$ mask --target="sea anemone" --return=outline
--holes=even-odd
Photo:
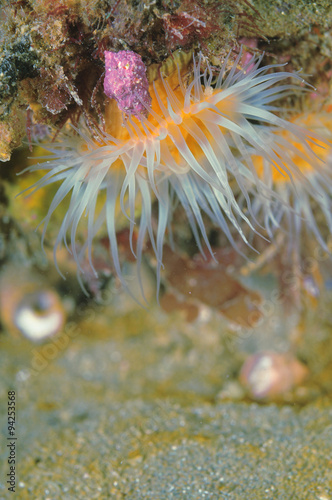
[[[326,228],[329,236],[332,232],[332,207],[331,203],[332,185],[332,144],[326,142],[332,138],[332,121],[330,113],[323,111],[297,115],[291,119],[291,123],[311,131],[322,138],[311,145],[311,150],[323,161],[312,161],[312,157],[307,155],[302,143],[290,133],[290,129],[276,130],[274,134],[274,141],[282,147],[285,143],[294,147],[290,150],[291,160],[298,170],[298,182],[293,182],[276,170],[271,170],[270,166],[264,157],[253,154],[252,161],[259,176],[262,181],[262,194],[267,187],[267,195],[255,196],[252,203],[252,209],[256,217],[263,220],[268,236],[272,239],[276,230],[281,229],[287,233],[288,246],[290,250],[295,250],[298,254],[303,226],[312,234],[323,248],[328,251],[326,240],[317,222],[317,218],[326,220],[321,226]],[[269,194],[273,192],[273,197]]]
[[[39,181],[29,188],[33,192],[56,182],[60,184],[43,222],[42,242],[53,213],[67,197],[70,203],[59,230],[54,247],[55,260],[58,247],[64,243],[77,263],[79,274],[83,272],[82,260],[87,255],[93,270],[92,245],[95,235],[106,225],[114,269],[125,288],[127,284],[122,273],[117,242],[118,214],[122,211],[129,221],[129,245],[137,260],[139,270],[147,233],[157,261],[157,287],[159,291],[165,233],[169,231],[176,197],[182,204],[198,246],[202,253],[201,237],[213,257],[202,214],[206,213],[215,225],[223,231],[235,247],[234,230],[247,242],[242,224],[255,231],[256,224],[251,197],[259,196],[277,199],[264,175],[259,175],[253,161],[254,154],[264,163],[264,172],[278,173],[296,186],[305,177],[294,160],[294,155],[304,158],[313,168],[321,162],[312,147],[318,137],[315,133],[277,115],[274,102],[298,88],[289,78],[303,82],[301,75],[283,71],[280,64],[261,67],[262,57],[254,56],[240,69],[241,53],[231,65],[229,53],[217,76],[202,55],[193,58],[193,76],[187,85],[183,80],[181,59],[169,64],[150,85],[151,105],[141,102],[147,111],[138,116],[131,114],[123,116],[114,100],[106,102],[105,117],[106,127],[92,130],[82,123],[75,129],[78,134],[64,137],[62,142],[45,146],[51,153],[46,162],[27,168],[31,171],[48,171]],[[87,219],[85,243],[77,244],[76,237],[79,224],[84,215]],[[158,221],[152,224],[152,204],[155,199],[158,206]],[[233,188],[237,185],[245,202],[240,205],[235,197]],[[101,207],[98,201],[101,191],[106,195]],[[135,249],[133,234],[136,223],[138,228]],[[316,187],[308,178],[306,185]],[[277,131],[287,131],[287,136]]]

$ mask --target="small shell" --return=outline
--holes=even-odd
[[[66,314],[59,296],[55,290],[49,287],[40,280],[34,278],[26,271],[15,274],[13,268],[5,272],[0,278],[0,317],[2,325],[10,332],[16,334],[22,334],[31,341],[42,341],[47,338],[52,336],[61,331],[66,319]]]
[[[302,383],[308,375],[308,368],[290,354],[286,353],[278,353],[271,351],[266,351],[252,355],[248,358],[241,369],[240,378],[242,384],[246,387],[250,394],[255,399],[273,399],[278,397]]]

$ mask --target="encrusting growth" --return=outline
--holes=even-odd
[[[149,93],[149,84],[146,75],[146,68],[140,56],[134,52],[128,51],[120,51],[116,53],[105,51],[105,70],[104,89],[105,93],[108,97],[116,100],[119,108],[123,112],[129,115],[133,115],[139,118],[142,114],[144,115],[151,104],[151,97]]]

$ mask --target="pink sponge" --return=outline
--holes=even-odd
[[[106,72],[104,82],[104,91],[107,96],[116,100],[120,109],[125,113],[129,115],[131,114],[139,118],[141,114],[146,114],[152,100],[149,91],[149,86],[146,74],[146,68],[142,60],[141,56],[131,51],[120,51],[116,53],[105,51],[105,66]]]

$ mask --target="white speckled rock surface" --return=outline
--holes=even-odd
[[[270,404],[257,404],[246,399],[237,379],[242,357],[236,350],[231,354],[225,345],[224,326],[219,322],[192,326],[167,317],[156,310],[136,312],[122,318],[112,318],[102,311],[90,322],[86,320],[76,325],[80,332],[63,351],[56,351],[52,343],[39,346],[7,336],[1,336],[0,365],[1,428],[5,429],[6,391],[13,387],[17,390],[17,440],[18,460],[17,499],[154,499],[158,500],[179,499],[298,499],[315,500],[332,498],[331,473],[331,434],[332,408],[330,398],[312,383],[301,388],[296,403]],[[4,480],[7,464],[5,451],[2,455],[0,498],[9,498],[5,489]],[[56,354],[54,359],[43,364],[42,357],[50,356]]]

